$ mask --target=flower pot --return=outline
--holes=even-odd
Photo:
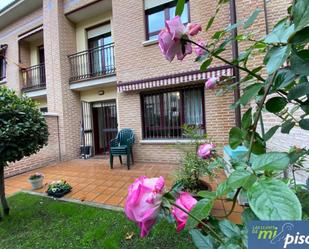
[[[47,191],[48,196],[52,196],[58,198],[64,197],[63,196],[71,191],[70,189],[66,189],[64,190],[55,192],[49,191]]]
[[[43,181],[44,177],[39,177],[41,178],[32,179],[28,179],[29,182],[32,186],[32,190],[35,190],[43,187]]]

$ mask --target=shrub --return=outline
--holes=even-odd
[[[9,214],[9,208],[5,198],[4,187],[4,167],[8,165],[8,163],[20,160],[25,156],[29,156],[39,151],[43,146],[47,144],[48,138],[48,128],[45,119],[40,111],[39,111],[35,102],[26,96],[17,96],[15,92],[5,87],[0,87],[0,194],[4,212],[5,214]]]

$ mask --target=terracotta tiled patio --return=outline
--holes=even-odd
[[[26,181],[31,173],[40,172],[45,175],[44,182],[45,186],[41,189],[35,191],[44,193],[49,182],[62,179],[70,183],[73,188],[71,192],[64,197],[68,198],[75,199],[82,201],[92,202],[119,207],[124,206],[128,186],[139,176],[144,175],[151,177],[164,176],[166,183],[166,187],[170,188],[173,182],[173,172],[178,165],[167,164],[145,163],[136,163],[129,171],[125,166],[115,163],[113,170],[109,169],[109,160],[99,159],[90,159],[86,160],[74,160],[53,165],[42,168],[16,176],[5,179],[6,194],[10,195],[22,190],[31,190],[31,185]],[[232,203],[225,200],[217,200],[212,214],[218,216],[224,216],[230,210]],[[228,218],[238,223],[240,220],[240,215],[243,208],[237,205],[234,211]],[[213,189],[216,189],[217,184],[225,179],[225,175],[221,173],[210,182]]]

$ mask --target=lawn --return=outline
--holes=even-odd
[[[134,223],[127,220],[124,213],[97,208],[84,205],[53,200],[49,198],[31,195],[24,193],[19,193],[8,198],[11,209],[11,214],[0,222],[0,249],[17,249],[21,248],[42,249],[46,248],[50,249],[87,248],[105,248],[109,249],[116,248],[145,248],[149,249],[156,248],[175,248],[179,249],[194,248],[187,232],[176,233],[174,224],[170,224],[163,220],[156,224],[149,236],[143,239],[139,237],[139,231]],[[136,234],[131,239],[127,240],[125,235],[132,233]]]

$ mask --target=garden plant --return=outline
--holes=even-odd
[[[28,97],[24,96],[19,97],[14,91],[4,87],[0,87],[0,196],[4,214],[9,214],[9,207],[5,197],[4,178],[4,167],[13,162],[20,160],[24,157],[29,156],[39,151],[43,146],[47,144],[48,138],[48,128],[44,117],[37,107],[36,103]]]
[[[286,152],[269,151],[267,143],[276,132],[287,134],[295,127],[309,131],[309,84],[308,80],[309,70],[309,0],[294,0],[287,10],[287,16],[278,22],[270,33],[263,37],[257,37],[251,28],[261,10],[254,11],[247,20],[242,20],[214,33],[209,41],[194,40],[203,29],[201,25],[189,23],[184,27],[180,18],[186,0],[178,0],[175,18],[166,22],[166,27],[159,35],[159,46],[165,58],[171,62],[176,57],[179,61],[194,51],[197,56],[196,61],[201,63],[200,70],[205,71],[215,61],[219,61],[240,71],[243,77],[239,80],[233,77],[211,78],[205,84],[206,89],[211,90],[217,95],[224,94],[238,87],[243,90],[240,97],[230,108],[242,108],[244,112],[239,127],[233,127],[229,133],[229,144],[233,150],[242,144],[249,149],[245,155],[233,162],[234,170],[224,182],[220,183],[215,191],[202,191],[198,193],[199,201],[190,194],[173,187],[168,193],[164,189],[164,178],[139,177],[130,187],[125,207],[127,217],[138,224],[141,230],[141,236],[146,236],[159,217],[176,220],[178,231],[185,229],[189,231],[197,248],[247,248],[247,236],[248,220],[297,220],[308,219],[308,207],[309,185],[297,185],[294,174],[298,170],[307,170],[302,166],[309,151],[305,148],[292,148]],[[216,199],[223,197],[234,190],[233,203],[230,211],[220,220],[210,215]],[[240,192],[247,197],[249,205],[242,214],[242,224],[235,224],[228,219],[234,208]],[[246,49],[237,58],[230,60],[221,55],[236,41]],[[265,113],[278,117],[278,124],[265,131],[262,118]],[[229,0],[218,0],[216,13],[210,19],[204,30],[208,32],[221,8]],[[263,58],[260,66],[254,67],[251,61],[255,58]],[[236,36],[233,31],[239,27],[243,31]],[[292,169],[292,177],[285,173],[288,169]]]
[[[184,191],[188,191],[192,193],[196,193],[200,190],[210,190],[210,184],[202,180],[203,177],[208,176],[211,180],[215,175],[215,170],[221,167],[222,163],[222,158],[217,155],[215,148],[216,148],[215,144],[211,142],[208,138],[207,134],[200,134],[199,130],[197,127],[186,125],[182,127],[185,138],[190,139],[190,144],[177,144],[176,148],[182,151],[184,155],[181,160],[180,166],[177,169],[175,173],[175,184]]]

